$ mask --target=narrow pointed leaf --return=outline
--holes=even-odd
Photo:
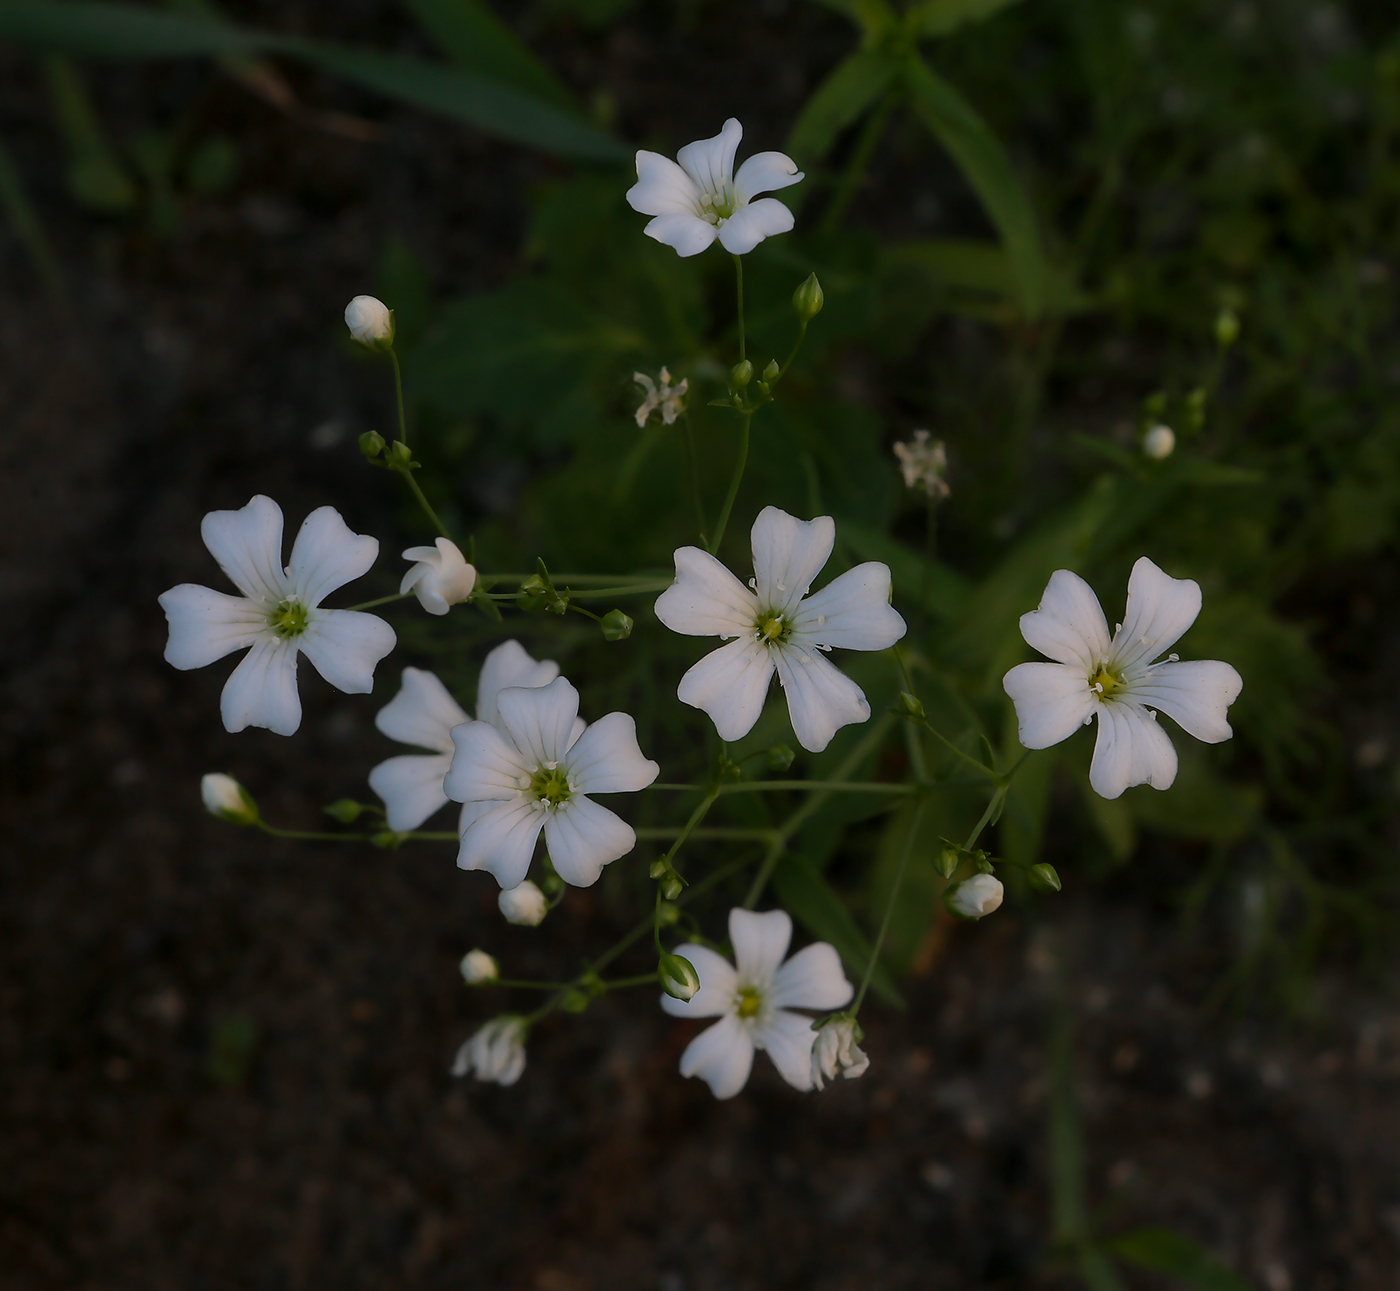
[[[892,57],[880,51],[860,51],[852,54],[835,68],[808,100],[789,136],[787,150],[802,166],[812,166],[823,159],[841,133],[855,122],[889,89],[898,72],[898,65]]]
[[[923,0],[910,9],[910,22],[920,38],[943,36],[963,26],[983,22],[1019,0]]]

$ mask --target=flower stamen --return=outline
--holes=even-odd
[[[567,774],[559,767],[541,767],[535,771],[531,779],[528,793],[548,807],[557,807],[571,798],[572,790]]]
[[[759,617],[755,625],[755,630],[758,641],[765,645],[782,645],[792,633],[792,624],[786,616],[778,612],[769,611]]]
[[[300,636],[307,630],[309,618],[308,608],[295,597],[291,597],[278,604],[268,617],[269,625],[278,636],[284,639],[290,639]]]
[[[735,994],[735,1007],[737,1015],[740,1019],[752,1019],[762,1011],[763,1001],[760,991],[755,986],[742,986]]]
[[[1089,679],[1089,687],[1105,699],[1111,698],[1114,694],[1124,689],[1125,684],[1121,676],[1112,672],[1103,664],[1099,664],[1096,670]]]

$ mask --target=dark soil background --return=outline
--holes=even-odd
[[[1345,972],[1319,982],[1314,1023],[1203,1007],[1229,959],[1229,945],[1183,939],[1174,909],[1149,895],[1196,864],[1192,853],[1149,846],[1127,873],[1096,887],[1074,882],[1035,929],[1007,911],[975,928],[943,929],[921,956],[905,1013],[870,1011],[868,1076],[804,1098],[760,1062],[748,1091],[724,1105],[674,1070],[690,1031],[635,994],[540,1028],[522,1082],[506,1091],[452,1080],[447,1069],[458,1042],[503,1002],[464,990],[455,964],[478,941],[529,962],[539,939],[499,924],[492,884],[454,870],[449,848],[386,853],[278,843],[217,824],[199,806],[198,775],[224,769],[255,788],[271,818],[315,829],[318,806],[350,791],[386,748],[371,722],[385,695],[342,697],[311,677],[299,739],[221,731],[216,702],[228,666],[179,675],[164,665],[160,590],[217,577],[197,535],[201,514],[270,493],[295,525],[311,507],[333,501],[357,531],[396,534],[391,481],[361,466],[354,435],[388,417],[384,374],[352,353],[338,321],[349,296],[369,289],[387,237],[404,237],[445,295],[502,282],[518,265],[526,192],[553,164],[293,72],[307,101],[374,116],[383,138],[360,143],[295,124],[199,67],[95,69],[91,81],[110,120],[133,129],[193,97],[245,154],[237,191],[191,207],[171,240],[83,216],[64,194],[61,159],[34,63],[0,52],[0,130],[34,189],[70,278],[69,305],[52,304],[14,243],[0,242],[0,647],[0,847],[0,1287],[112,1289],[476,1287],[544,1291],[1013,1287],[1069,1279],[1050,1259],[1046,1152],[1047,1038],[1063,998],[1074,1015],[1092,1202],[1115,1198],[1107,1229],[1157,1222],[1190,1234],[1267,1291],[1395,1287],[1400,1271],[1400,1010]],[[607,34],[556,32],[545,54],[575,84],[609,86],[624,136],[684,143],[737,110],[756,146],[778,146],[796,104],[847,43],[834,18],[781,3],[707,5],[692,30],[639,19]],[[240,16],[284,28],[413,47],[392,5],[246,7]],[[615,915],[584,891],[550,920],[553,948],[594,946],[615,932]]]

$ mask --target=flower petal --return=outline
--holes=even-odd
[[[301,706],[296,682],[297,650],[292,643],[265,636],[260,638],[231,674],[223,689],[221,697],[221,714],[226,730],[234,734],[250,726],[264,728],[281,735],[291,735],[298,729],[301,718]]]
[[[509,687],[540,687],[552,681],[559,675],[559,665],[551,660],[535,661],[517,640],[509,640],[497,646],[488,653],[482,665],[477,688],[477,719],[499,726],[497,700],[500,691]]]
[[[312,512],[302,524],[294,544],[288,568],[288,578],[291,588],[303,603],[311,607],[317,606],[331,592],[366,573],[374,563],[379,549],[378,540],[372,536],[353,534],[335,507],[323,506]]]
[[[800,182],[805,176],[788,155],[775,151],[767,151],[752,155],[739,167],[734,177],[734,190],[737,201],[741,206],[748,205],[758,194],[780,190]]]
[[[715,240],[718,235],[716,226],[691,213],[676,212],[658,216],[649,221],[642,232],[661,243],[672,247],[684,259],[705,251]]]
[[[306,630],[295,642],[326,681],[346,693],[370,693],[373,688],[373,674],[376,664],[394,649],[397,635],[387,622],[374,615],[358,611],[317,609],[311,613]]]
[[[690,668],[682,678],[676,692],[681,702],[700,709],[710,716],[721,739],[730,742],[740,739],[752,729],[761,714],[774,667],[772,652],[748,635],[711,652]]]
[[[731,941],[734,949],[738,981],[767,989],[772,981],[787,951],[792,935],[792,921],[787,912],[780,909],[761,913],[734,907],[728,921]]]
[[[725,121],[720,134],[711,138],[693,142],[682,147],[677,154],[678,163],[703,193],[719,193],[732,181],[734,157],[743,133],[741,124],[733,117]]]
[[[1070,570],[1057,570],[1052,574],[1038,609],[1020,616],[1020,628],[1024,638],[1032,647],[1059,663],[1078,665],[1086,678],[1106,656],[1110,645],[1106,621],[1097,598],[1085,580]]]
[[[403,670],[401,688],[392,700],[376,714],[375,725],[385,735],[398,742],[450,754],[454,749],[451,734],[452,729],[471,720],[456,702],[436,675],[430,671],[409,667]]]
[[[716,1099],[728,1099],[739,1093],[746,1083],[751,1071],[755,1047],[750,1033],[733,1014],[722,1018],[695,1037],[681,1055],[679,1070],[683,1077],[698,1077],[706,1081]]]
[[[501,727],[528,763],[534,767],[553,766],[562,760],[569,746],[571,734],[578,714],[579,698],[577,690],[562,676],[541,687],[510,687],[498,693],[497,704]]]
[[[773,506],[767,506],[760,513],[753,526],[751,537],[758,603],[762,607],[791,613],[809,592],[811,583],[829,559],[834,544],[835,526],[831,516],[823,516],[804,522]]]
[[[867,721],[870,716],[870,708],[862,690],[818,651],[791,642],[775,652],[779,680],[783,686],[794,734],[803,748],[811,752],[820,752],[826,748],[836,731],[845,725]]]
[[[1029,661],[1012,668],[1003,678],[1003,688],[1015,705],[1019,725],[1018,738],[1026,749],[1043,749],[1059,743],[1070,736],[1090,718],[1096,706],[1096,694],[1090,689],[1084,668],[1078,663],[1065,664]]]
[[[696,547],[688,546],[674,550],[675,580],[657,600],[654,607],[658,619],[674,632],[688,635],[733,637],[752,632],[759,612],[757,598],[715,557]]]
[[[637,183],[626,192],[626,199],[634,211],[651,216],[683,213],[695,216],[699,208],[701,193],[693,178],[676,162],[658,153],[640,149],[636,155]]]
[[[571,783],[583,794],[638,791],[653,783],[659,773],[659,765],[642,754],[636,736],[635,720],[629,715],[614,711],[588,727],[568,751],[566,765]]]
[[[790,209],[781,202],[772,198],[762,198],[740,208],[719,226],[718,235],[722,246],[733,255],[744,255],[751,251],[765,238],[790,231],[794,226],[794,217]]]
[[[767,1001],[775,1008],[793,1007],[828,1011],[840,1008],[851,1000],[855,990],[844,974],[839,955],[830,943],[818,942],[804,948],[782,964],[775,974]]]
[[[188,670],[205,666],[269,634],[267,614],[259,603],[244,597],[236,597],[194,584],[180,584],[159,596],[159,603],[168,618],[169,634],[164,654],[165,660],[177,669]]]
[[[397,831],[414,830],[448,803],[448,799],[443,790],[443,781],[451,761],[449,754],[405,755],[393,757],[375,766],[368,775],[369,785],[385,804],[387,828]]]
[[[753,1037],[756,1047],[765,1050],[786,1082],[800,1091],[812,1088],[811,1067],[811,1053],[817,1034],[809,1017],[777,1008]]]
[[[1147,710],[1130,703],[1111,702],[1099,705],[1099,729],[1090,770],[1090,784],[1103,798],[1116,799],[1129,787],[1145,783],[1159,790],[1169,789],[1177,773],[1177,756],[1170,739]]]
[[[1217,743],[1232,738],[1233,731],[1227,719],[1227,710],[1242,690],[1242,678],[1232,665],[1220,661],[1164,662],[1155,666],[1141,679],[1131,683],[1130,692],[1135,699],[1165,713],[1188,733],[1207,743]]]
[[[809,644],[868,651],[886,649],[902,638],[908,629],[903,618],[890,604],[891,578],[889,567],[879,562],[867,562],[848,571],[799,604],[793,615],[794,630]]]
[[[736,990],[737,976],[734,967],[721,955],[709,948],[693,944],[684,944],[675,948],[674,953],[688,960],[695,969],[700,980],[700,990],[687,1002],[662,993],[661,1004],[664,1011],[673,1016],[684,1017],[702,1017],[720,1015],[731,1008]]]
[[[579,887],[591,886],[600,875],[604,866],[633,850],[637,839],[632,827],[610,810],[578,794],[547,816],[545,825],[546,845],[555,870],[566,882]]]
[[[1201,610],[1202,596],[1200,586],[1193,580],[1172,578],[1145,556],[1135,563],[1130,577],[1124,621],[1114,639],[1111,656],[1117,669],[1130,669],[1136,664],[1149,662],[1168,650],[1194,622]]]
[[[458,867],[467,870],[485,870],[493,874],[503,889],[517,888],[527,876],[539,833],[545,822],[545,815],[523,796],[517,795],[514,799],[493,804],[474,818],[462,834],[457,861]]]
[[[531,771],[518,750],[494,725],[478,720],[453,728],[451,736],[455,749],[444,783],[444,791],[451,800],[462,802],[512,799],[522,793]]]
[[[264,495],[256,495],[241,509],[209,512],[201,522],[201,535],[206,546],[224,572],[247,597],[274,605],[284,598],[287,584],[282,568],[283,513],[277,503]]]

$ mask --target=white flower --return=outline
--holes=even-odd
[[[215,817],[236,824],[251,824],[257,819],[257,809],[241,785],[230,776],[220,773],[210,773],[203,776],[201,782],[201,795],[204,807]]]
[[[677,153],[677,163],[655,152],[640,150],[636,156],[637,183],[625,196],[634,210],[653,217],[644,232],[687,258],[706,250],[717,237],[726,251],[741,255],[751,251],[763,238],[791,230],[795,221],[790,210],[775,198],[754,199],[758,194],[784,188],[805,178],[790,157],[778,152],[763,152],[748,158],[735,175],[733,160],[743,132],[740,122],[730,117],[718,136],[686,145]]]
[[[493,956],[479,949],[473,949],[464,956],[459,965],[464,981],[470,985],[481,985],[496,981],[499,977],[499,965]]]
[[[1162,461],[1171,455],[1174,450],[1176,438],[1172,429],[1164,424],[1160,424],[1151,428],[1144,437],[1142,444],[1142,450],[1145,456],[1154,461]]]
[[[376,715],[375,724],[383,734],[402,743],[435,751],[426,755],[399,755],[377,765],[369,774],[370,787],[386,803],[386,824],[394,831],[414,830],[449,802],[442,785],[454,753],[451,730],[471,720],[432,672],[406,667],[398,695]],[[505,686],[542,686],[558,676],[558,665],[552,661],[536,661],[513,639],[493,648],[483,663],[477,689],[477,713],[482,720],[497,721],[496,696]]]
[[[439,616],[447,614],[451,605],[467,600],[475,589],[476,569],[466,561],[458,547],[445,537],[437,537],[435,547],[415,547],[407,549],[402,553],[403,558],[415,562],[405,574],[400,587],[400,595],[413,592],[425,610]]]
[[[502,889],[498,895],[498,908],[509,923],[524,926],[536,926],[542,922],[548,912],[548,905],[545,895],[537,885],[527,879],[514,887]]]
[[[687,1003],[662,993],[662,1010],[673,1016],[690,1018],[720,1016],[720,1020],[694,1038],[680,1057],[680,1072],[684,1077],[697,1076],[706,1081],[717,1099],[732,1098],[747,1083],[756,1049],[765,1049],[785,1081],[802,1091],[812,1088],[812,1051],[816,1035],[807,1016],[792,1011],[795,1007],[827,1011],[844,1006],[854,995],[834,948],[826,942],[812,943],[783,963],[792,935],[792,919],[782,910],[758,913],[736,908],[730,912],[729,929],[738,969],[710,948],[690,944],[678,946],[674,952],[690,961],[698,973],[702,986]]]
[[[1000,907],[1004,898],[1004,888],[1002,883],[991,874],[980,873],[956,885],[949,892],[947,903],[951,911],[963,918],[976,920],[992,913]]]
[[[760,513],[751,531],[755,578],[747,589],[717,559],[697,547],[683,547],[675,551],[676,580],[654,604],[659,620],[674,631],[690,635],[714,635],[735,640],[704,657],[685,674],[677,690],[681,701],[708,713],[724,741],[738,740],[751,730],[761,713],[774,670],[783,686],[795,735],[805,750],[821,752],[841,726],[868,720],[870,709],[862,690],[822,656],[828,649],[883,650],[906,634],[904,619],[889,605],[891,585],[889,567],[876,561],[858,565],[809,597],[810,582],[826,564],[834,545],[835,527],[831,516],[803,522],[770,505]]]
[[[946,451],[942,441],[931,441],[928,430],[915,430],[913,442],[896,442],[894,449],[906,487],[910,489],[922,489],[932,500],[946,499],[950,491],[945,478],[947,467]]]
[[[825,1081],[834,1080],[839,1073],[848,1079],[858,1078],[866,1072],[869,1066],[869,1057],[857,1044],[856,1025],[852,1018],[835,1018],[824,1024],[817,1032],[811,1056],[811,1081],[816,1090],[823,1090]]]
[[[634,372],[634,381],[643,388],[645,397],[635,413],[635,419],[639,428],[644,427],[653,411],[660,410],[664,424],[673,425],[683,407],[683,399],[688,390],[688,378],[684,378],[673,388],[668,368],[662,366],[659,375],[659,387],[648,375],[641,372]]]
[[[1144,556],[1134,564],[1129,583],[1125,619],[1110,639],[1102,609],[1090,586],[1075,573],[1063,569],[1053,573],[1038,609],[1020,617],[1021,632],[1028,643],[1057,662],[1025,662],[1007,673],[1002,684],[1016,706],[1021,744],[1032,750],[1056,745],[1098,715],[1099,726],[1089,783],[1103,798],[1117,798],[1126,788],[1143,783],[1165,790],[1174,782],[1178,763],[1173,745],[1156,720],[1161,710],[1191,735],[1212,744],[1233,736],[1225,714],[1242,689],[1242,679],[1230,664],[1217,661],[1178,662],[1176,654],[1154,663],[1195,622],[1201,607],[1201,590],[1194,580],[1171,578]]]
[[[200,528],[206,547],[244,596],[236,597],[193,584],[180,584],[158,598],[170,624],[165,660],[181,671],[205,666],[235,650],[252,647],[223,687],[221,707],[225,729],[234,733],[255,725],[289,736],[300,727],[301,708],[296,681],[298,652],[304,652],[324,679],[346,693],[370,693],[374,667],[396,644],[395,632],[384,620],[361,611],[319,609],[325,596],[368,571],[379,552],[376,538],[352,533],[334,507],[313,510],[299,530],[288,566],[282,568],[283,515],[277,504],[261,494],[239,510],[210,512]]]
[[[355,340],[373,349],[392,343],[394,334],[392,314],[380,300],[367,294],[354,297],[346,308],[344,316],[346,324]]]
[[[479,1080],[498,1083],[503,1086],[513,1085],[523,1072],[526,1062],[524,1043],[526,1029],[523,1018],[504,1016],[489,1021],[460,1046],[451,1069],[452,1075],[459,1077],[471,1073]]]
[[[636,741],[635,721],[628,715],[615,711],[585,729],[578,717],[578,691],[562,676],[540,688],[506,688],[497,695],[498,723],[478,720],[452,730],[455,752],[444,784],[449,798],[465,803],[458,866],[491,871],[503,888],[517,888],[525,879],[541,828],[556,872],[568,883],[587,887],[597,880],[604,865],[630,852],[636,841],[633,829],[587,794],[637,791],[654,782],[660,767],[643,756]]]

